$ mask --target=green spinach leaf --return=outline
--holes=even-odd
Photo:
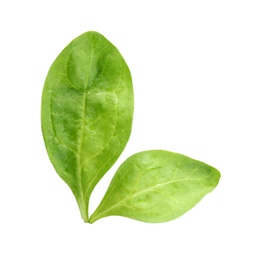
[[[90,219],[91,223],[101,218],[113,215],[123,216],[146,222],[165,222],[176,218],[188,211],[201,200],[204,196],[215,188],[220,178],[220,173],[214,168],[204,163],[192,159],[183,155],[161,150],[152,150],[138,153],[128,158],[120,167],[113,178],[105,195],[101,203]]]
[[[97,32],[87,32],[73,40],[59,55],[53,63],[48,73],[43,90],[41,115],[43,136],[49,157],[58,174],[70,187],[78,203],[84,222],[89,222],[88,211],[89,197],[95,186],[121,154],[129,138],[131,130],[133,113],[133,92],[130,71],[119,51],[105,38]]]

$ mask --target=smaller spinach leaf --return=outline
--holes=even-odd
[[[164,222],[172,220],[180,216],[189,210],[199,202],[204,196],[215,188],[220,178],[220,173],[214,168],[204,163],[179,154],[161,150],[152,150],[138,153],[128,158],[120,167],[113,178],[105,195],[101,203],[91,217],[90,222],[92,223],[101,218],[113,215],[123,216],[146,222]]]

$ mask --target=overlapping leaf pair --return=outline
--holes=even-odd
[[[161,150],[153,150],[141,152],[133,155],[124,162],[116,172],[102,201],[90,218],[88,211],[89,199],[94,187],[115,162],[122,152],[128,141],[131,131],[134,104],[132,82],[129,69],[119,51],[105,38],[97,32],[87,32],[73,40],[59,55],[51,66],[46,79],[42,97],[42,132],[49,157],[55,169],[59,175],[70,187],[78,203],[83,221],[92,223],[101,218],[112,215],[124,216],[146,222],[163,222],[171,220],[181,215],[190,209],[202,199],[206,194],[214,189],[219,181],[220,175],[216,169],[203,163],[179,154]]]

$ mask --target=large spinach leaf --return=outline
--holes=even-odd
[[[73,40],[59,55],[53,63],[48,73],[43,90],[42,101],[42,129],[45,143],[49,157],[57,172],[64,181],[68,184],[76,198],[84,221],[89,222],[88,211],[89,197],[96,184],[114,163],[122,152],[130,136],[133,113],[133,92],[130,71],[119,51],[105,38],[97,32],[87,32]]]
[[[120,167],[113,178],[105,195],[101,203],[90,219],[92,223],[101,218],[113,215],[123,216],[146,222],[163,222],[175,219],[189,210],[201,200],[204,196],[215,188],[220,178],[220,173],[214,168],[204,163],[192,159],[183,155],[161,150],[152,150],[135,154],[126,160]]]

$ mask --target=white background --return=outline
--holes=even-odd
[[[53,259],[169,259],[180,260],[193,259],[197,260],[254,259],[254,201],[254,126],[253,122],[254,116],[254,6],[253,1],[200,0],[184,1],[139,1],[87,0],[79,1],[0,1],[0,52],[0,69],[1,73],[0,102],[1,133],[0,138],[1,159],[0,172],[0,259]],[[135,112],[132,135],[126,149],[115,165],[96,188],[91,201],[91,212],[95,209],[116,169],[127,157],[136,152],[148,149],[164,149],[180,153],[205,162],[219,169],[222,176],[218,187],[189,212],[174,221],[161,224],[149,224],[119,217],[108,217],[90,225],[82,221],[74,198],[68,187],[56,174],[46,154],[40,127],[40,104],[43,85],[49,67],[60,51],[74,38],[89,30],[98,31],[111,41],[122,53],[132,73],[135,95]]]

